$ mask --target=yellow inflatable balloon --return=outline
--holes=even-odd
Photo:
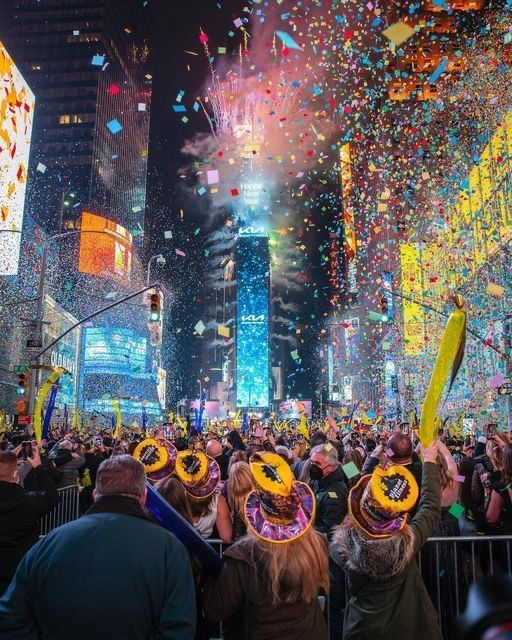
[[[422,407],[419,431],[420,442],[424,447],[428,447],[436,437],[436,417],[438,406],[451,369],[452,372],[449,390],[456,376],[463,358],[465,342],[466,315],[463,309],[464,301],[461,296],[455,296],[454,300],[457,308],[450,316],[447,322],[426,395]]]
[[[122,416],[120,408],[119,401],[111,399],[110,401],[114,409],[116,420],[115,427],[113,433],[113,439],[118,439],[120,436],[122,425]]]

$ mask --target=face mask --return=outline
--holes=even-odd
[[[315,465],[312,464],[310,468],[310,478],[314,480],[320,480],[323,476],[323,470],[319,467]]]

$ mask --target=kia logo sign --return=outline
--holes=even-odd
[[[244,323],[264,323],[266,319],[264,314],[256,315],[252,314],[250,315],[245,315],[241,316],[241,322]]]
[[[265,235],[265,231],[263,226],[249,226],[247,227],[240,227],[239,231],[239,235],[258,235],[260,236]]]

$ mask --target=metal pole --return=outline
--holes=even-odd
[[[56,344],[64,337],[76,328],[85,322],[131,299],[140,295],[150,289],[158,286],[158,281],[137,291],[107,306],[102,308],[80,320],[74,324],[59,336],[48,344],[45,348],[36,355],[34,359],[38,359]]]
[[[43,244],[41,259],[41,263],[38,286],[37,301],[35,324],[35,331],[32,332],[33,338],[42,345],[42,328],[44,308],[44,292],[47,264],[47,253],[48,249],[47,244]],[[31,368],[29,378],[29,390],[28,394],[29,412],[29,416],[33,416],[34,410],[36,391],[36,383],[39,371],[36,367],[39,363],[39,354],[30,360]]]
[[[158,254],[151,257],[148,262],[147,273],[147,277],[146,282],[147,286],[149,286],[150,280],[150,276],[151,264],[153,260],[162,260],[161,265],[162,266],[166,265],[165,264],[165,259],[163,255],[162,254]]]
[[[148,262],[147,272],[146,285],[148,286],[150,282],[150,277],[151,265],[152,261],[156,258],[156,256],[152,256]]]

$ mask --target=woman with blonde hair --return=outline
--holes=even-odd
[[[245,499],[244,516],[247,522],[247,535],[235,543],[224,553],[225,565],[216,580],[206,586],[203,596],[203,610],[210,621],[229,620],[228,639],[267,640],[278,638],[285,640],[328,640],[327,628],[317,597],[321,588],[328,593],[329,585],[328,553],[326,540],[314,530],[315,500],[312,491],[306,484],[296,481],[288,464],[277,453],[263,453],[250,464],[255,489]]]
[[[243,461],[233,463],[231,467],[226,484],[226,497],[233,524],[233,541],[240,539],[247,533],[247,526],[244,514],[244,504],[248,494],[253,490],[254,486],[253,478],[249,464]]]

